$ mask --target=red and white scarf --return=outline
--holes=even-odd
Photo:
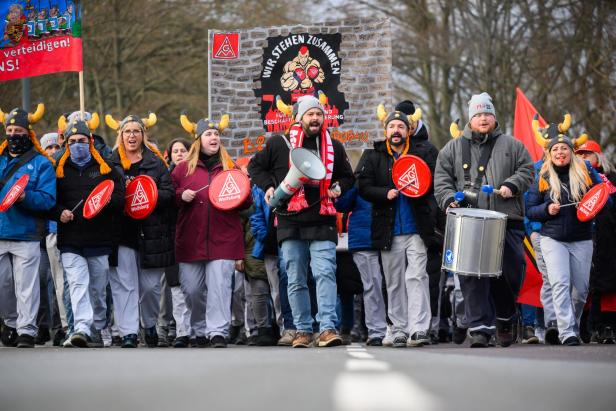
[[[326,169],[326,177],[319,182],[321,203],[320,210],[320,215],[336,215],[336,211],[333,203],[331,199],[328,195],[328,189],[330,188],[334,165],[334,150],[330,134],[323,126],[320,135],[320,142],[319,146],[320,152],[320,157]],[[288,205],[288,211],[299,211],[308,207],[303,186],[302,185],[299,189],[291,198]],[[297,123],[290,127],[289,137],[291,148],[303,147],[303,143],[305,135],[301,123]]]

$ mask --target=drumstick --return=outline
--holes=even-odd
[[[82,199],[70,210],[72,214],[73,212],[74,214],[74,211],[85,201]]]
[[[494,193],[498,195],[500,195],[501,194],[499,189],[494,189],[494,187],[490,185],[483,185],[481,189],[482,189],[482,191],[488,194],[490,194]]]
[[[196,193],[197,193],[203,190],[208,187],[209,187],[210,184],[209,184],[207,185],[206,185],[194,191]]]
[[[399,192],[410,186],[410,185],[415,182],[412,179],[410,182],[401,187],[396,189],[397,192]]]
[[[570,203],[562,205],[560,205],[560,208],[566,207],[574,205],[578,205],[580,203],[578,202],[573,202],[575,203]]]

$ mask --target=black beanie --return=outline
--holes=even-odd
[[[409,100],[405,100],[400,102],[395,106],[395,111],[399,111],[404,113],[408,115],[410,115],[414,114],[416,109],[414,103]]]

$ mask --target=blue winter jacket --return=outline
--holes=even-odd
[[[560,212],[555,216],[551,216],[547,211],[548,207],[552,202],[550,198],[550,189],[543,192],[539,192],[538,185],[538,179],[535,180],[528,193],[527,206],[527,215],[530,220],[535,220],[543,223],[540,232],[542,236],[547,236],[555,240],[565,242],[570,242],[588,240],[592,239],[592,220],[587,222],[582,222],[578,220],[576,207],[572,206],[561,208]],[[586,162],[587,168],[594,184],[603,182],[597,172],[591,167],[589,162]],[[575,201],[570,198],[566,190],[561,190],[561,204],[566,204]],[[566,184],[568,187],[568,180]]]
[[[6,212],[0,214],[0,239],[5,240],[28,241],[39,241],[45,236],[47,229],[47,222],[44,216],[45,212],[53,207],[56,201],[56,179],[54,169],[50,161],[44,156],[37,154],[28,162],[20,167],[7,182],[0,192],[0,199],[3,199],[15,182],[25,174],[29,174],[30,178],[25,190],[25,197],[23,201],[14,203]],[[19,162],[19,157],[13,158],[6,152],[0,156],[0,179],[4,178],[12,164]]]
[[[255,210],[249,219],[252,233],[255,240],[252,252],[252,257],[263,260],[264,258],[264,242],[267,236],[269,224],[270,208],[264,200],[264,191],[254,184],[253,185],[251,191]]]
[[[359,195],[357,187],[353,187],[337,199],[335,203],[335,207],[338,212],[345,213],[351,212],[348,223],[348,233],[349,237],[348,242],[349,251],[372,250],[372,235],[371,231],[372,217],[372,203],[365,200]]]

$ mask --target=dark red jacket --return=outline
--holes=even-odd
[[[182,162],[176,166],[172,173],[172,178],[175,189],[177,206],[179,211],[176,228],[176,262],[190,262],[225,259],[230,260],[240,260],[244,258],[244,235],[241,220],[237,210],[227,211],[222,211],[213,207],[209,200],[209,188],[201,190],[192,202],[186,203],[181,198],[182,193],[187,189],[196,190],[210,183],[213,178],[223,170],[222,165],[218,164],[209,171],[200,160],[193,174],[186,176],[187,162]],[[246,206],[250,205],[251,200],[249,196]]]

